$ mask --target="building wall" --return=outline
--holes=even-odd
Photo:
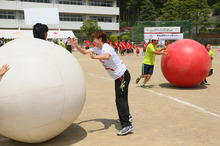
[[[109,32],[116,33],[119,29],[119,24],[117,21],[117,17],[119,14],[119,8],[115,5],[117,5],[117,0],[112,0],[113,1],[113,5],[112,7],[92,6],[88,5],[89,1],[90,0],[83,0],[83,5],[77,5],[57,4],[56,1],[58,0],[51,0],[51,3],[47,3],[27,2],[23,2],[19,0],[15,0],[11,1],[7,0],[1,0],[0,3],[0,11],[4,11],[15,12],[16,16],[16,19],[4,19],[0,18],[0,29],[32,29],[33,25],[25,25],[25,23],[24,19],[20,18],[20,15],[24,12],[24,8],[58,8],[59,14],[60,15],[64,14],[65,15],[78,15],[83,16],[83,20],[89,19],[91,15],[92,16],[99,17],[111,18],[113,20],[110,22],[98,22],[98,24],[104,31]],[[60,21],[60,23],[58,24],[52,25],[50,24],[48,25],[49,29],[70,30],[79,31],[83,23],[83,21]]]

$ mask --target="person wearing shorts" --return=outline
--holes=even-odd
[[[143,60],[142,67],[142,74],[138,76],[136,80],[136,84],[141,80],[139,79],[144,78],[144,80],[142,84],[141,85],[142,88],[147,88],[147,86],[145,85],[150,79],[153,73],[155,59],[155,55],[167,55],[168,57],[168,53],[164,52],[161,52],[161,51],[166,49],[166,47],[161,49],[157,49],[157,46],[159,39],[158,37],[153,37],[152,39],[152,43],[151,43],[147,46],[145,56]]]
[[[115,53],[116,52],[118,55],[118,46],[119,44],[117,40],[114,42]]]
[[[149,75],[147,74],[152,75],[153,73],[154,65],[152,65],[142,64],[142,75]]]
[[[136,55],[139,56],[140,51],[140,47],[138,43],[136,46]]]
[[[212,50],[211,49],[211,44],[209,43],[205,43],[205,45],[204,45],[209,54],[211,62],[210,72],[209,73],[207,77],[211,76],[213,73],[213,67],[212,62],[214,58],[214,55]],[[207,80],[205,78],[201,83],[202,85],[206,85],[207,84]]]
[[[125,55],[126,47],[125,43],[122,39],[121,42],[122,43],[120,43],[122,47],[122,49],[121,52],[122,50],[121,56],[124,56]]]
[[[70,43],[71,38],[69,37],[67,39],[66,46],[67,52],[68,50],[71,54],[72,52],[72,47]]]
[[[86,46],[86,49],[89,49],[90,40],[89,42],[88,38],[86,38],[86,40],[84,42]]]
[[[146,44],[144,40],[142,43],[143,49],[142,56],[144,56],[144,53],[145,55],[147,45]]]

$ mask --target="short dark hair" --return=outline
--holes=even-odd
[[[98,30],[92,34],[92,38],[94,39],[95,38],[99,38],[97,39],[102,38],[102,42],[105,43],[107,43],[107,35],[104,31],[100,30]]]
[[[205,47],[209,44],[211,43],[205,43],[204,47],[205,45]]]
[[[45,35],[46,32],[47,34],[48,30],[48,26],[46,24],[36,23],[33,27],[33,32],[34,38],[37,38],[46,40]]]

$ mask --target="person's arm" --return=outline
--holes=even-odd
[[[168,47],[166,46],[163,48],[157,50],[160,52],[166,49]]]
[[[72,40],[70,40],[70,44],[75,48],[81,53],[85,55],[89,53],[93,53],[92,52],[91,50],[87,50],[80,47]]]
[[[212,53],[210,56],[211,61],[212,60],[214,59],[214,55]]]
[[[1,67],[3,68],[0,68],[0,76],[3,76],[10,68],[8,67],[10,66],[6,64]]]
[[[166,49],[166,45],[164,48],[152,51],[155,55],[165,55],[169,56],[170,55],[166,52],[160,52]]]
[[[166,52],[159,52],[159,50],[155,51],[151,51],[156,55],[165,55],[169,56],[170,55]]]
[[[109,59],[111,55],[108,53],[103,54],[105,55],[96,55],[92,53],[90,53],[90,57],[93,59],[98,59],[105,60],[109,60]]]

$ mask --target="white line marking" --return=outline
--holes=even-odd
[[[216,117],[219,117],[220,119],[220,115],[217,114],[206,110],[203,108],[197,106],[193,104],[186,102],[170,96],[165,95],[161,93],[153,91],[149,89],[142,89],[148,92],[150,92],[156,94],[160,96],[162,96],[175,101],[179,103],[181,103],[188,106],[196,109],[204,113],[206,113]],[[113,79],[97,75],[90,73],[85,72],[86,74],[100,78],[108,80],[114,81]],[[130,83],[130,85],[135,86],[137,85],[135,85]]]

